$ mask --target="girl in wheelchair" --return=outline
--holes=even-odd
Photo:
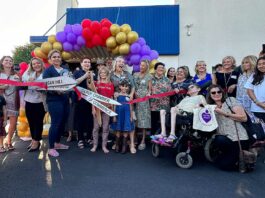
[[[179,104],[174,107],[171,108],[171,127],[170,134],[167,138],[166,127],[166,111],[161,109],[160,113],[161,125],[161,133],[156,135],[151,136],[152,143],[153,142],[158,144],[162,144],[170,146],[174,142],[178,139],[175,133],[176,129],[176,127],[177,115],[181,115],[184,113],[183,112],[187,114],[192,114],[193,113],[193,109],[196,108],[203,106],[207,104],[205,99],[203,95],[198,95],[200,91],[200,87],[196,84],[191,84],[188,88],[188,93],[187,91],[188,96],[183,99]]]

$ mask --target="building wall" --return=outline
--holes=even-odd
[[[65,13],[68,7],[69,8],[74,8],[78,7],[78,0],[57,0],[57,20],[59,20]],[[62,31],[66,23],[66,16],[64,17],[57,23],[56,28],[56,32]]]
[[[180,4],[180,44],[179,65],[188,65],[193,68],[195,64],[196,60],[205,60],[209,67],[221,62],[222,58],[227,55],[231,55],[235,57],[238,65],[240,64],[243,57],[247,55],[258,55],[262,47],[262,43],[265,43],[265,11],[264,13],[265,4],[265,0],[179,0],[174,3]],[[189,24],[193,24],[190,30],[191,35],[187,37],[187,29],[185,26]]]

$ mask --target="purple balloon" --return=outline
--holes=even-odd
[[[140,61],[145,60],[151,61],[152,60],[150,56],[146,55],[142,56],[140,59]]]
[[[150,56],[151,58],[151,60],[157,59],[159,56],[158,52],[155,50],[151,50]]]
[[[71,43],[71,44],[75,44],[76,42],[76,35],[73,33],[68,33],[67,36],[67,41]]]
[[[140,70],[140,65],[139,64],[137,65],[133,65],[133,71],[135,72],[139,72]]]
[[[137,41],[140,45],[144,46],[142,45],[146,45],[146,42],[144,38],[140,37],[140,39],[139,37]]]
[[[72,31],[72,26],[70,24],[66,24],[64,27],[64,32],[67,33],[71,33]]]
[[[81,25],[79,24],[76,24],[72,25],[72,30],[74,34],[78,36],[82,34],[82,30],[83,30]]]
[[[81,47],[77,44],[74,45],[74,50],[76,51],[80,51]]]
[[[137,65],[138,64],[139,64],[141,56],[140,58],[140,55],[132,55],[130,59],[131,64]]]
[[[130,47],[130,52],[133,54],[139,54],[141,50],[141,45],[138,43],[137,42],[133,43]]]
[[[64,52],[65,51],[72,51],[73,49],[73,45],[72,44],[68,42],[64,42],[63,45]]]
[[[144,55],[149,55],[151,51],[150,47],[147,45],[143,45],[145,46],[142,46],[140,54],[143,56]]]
[[[66,40],[66,36],[65,32],[61,31],[62,32],[58,32],[56,35],[56,40],[60,42],[60,43],[64,43]]]
[[[132,64],[130,60],[128,60],[127,63],[131,68]]]
[[[86,42],[85,43],[85,39],[81,36],[78,36],[77,39],[77,43],[80,47],[84,46]]]

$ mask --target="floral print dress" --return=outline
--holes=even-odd
[[[147,101],[136,103],[136,109],[137,127],[140,128],[151,128],[151,117],[150,104],[148,99]],[[136,98],[142,98],[146,96],[147,95],[149,90],[148,89],[149,82],[152,78],[153,77],[149,74],[147,74],[143,77],[140,76],[140,73],[135,73],[134,76],[135,88],[135,92]]]

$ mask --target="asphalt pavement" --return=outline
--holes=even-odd
[[[170,152],[164,152],[164,156],[159,158],[154,158],[151,153],[151,149],[150,144],[145,151],[139,151],[134,155],[128,153],[124,155],[115,153],[112,151],[106,155],[100,150],[93,154],[88,147],[83,150],[77,148],[76,142],[71,142],[69,150],[60,152],[60,157],[56,158],[52,158],[47,155],[47,140],[44,140],[40,152],[28,153],[26,147],[30,143],[17,139],[15,143],[16,150],[4,154],[0,154],[0,198],[40,198],[44,197],[55,198],[89,197],[94,198],[109,198],[113,197],[118,198],[174,198],[213,198],[265,198],[265,164],[263,163],[264,153],[258,160],[257,165],[254,172],[243,174],[236,172],[227,172],[219,170],[202,157],[194,159],[194,164],[191,169],[182,169],[176,166],[174,155]]]

